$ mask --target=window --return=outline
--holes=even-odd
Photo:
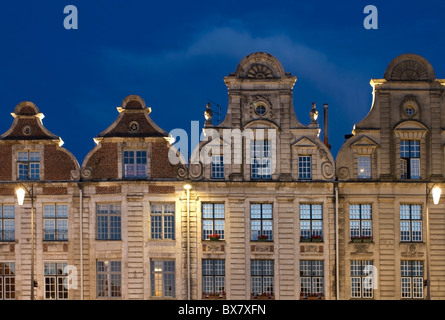
[[[400,143],[401,170],[401,179],[420,179],[420,141],[416,140],[401,140]]]
[[[203,294],[217,295],[221,295],[225,293],[225,260],[221,259],[216,259],[212,260],[202,260],[203,280]]]
[[[147,152],[142,150],[136,150],[138,151],[133,150],[129,151],[128,150],[123,152],[124,173],[124,177],[129,178],[147,178]]]
[[[351,261],[350,264],[351,286],[351,298],[373,298],[373,285],[372,281],[373,277],[373,261]]]
[[[273,219],[272,204],[250,204],[251,222],[251,240],[255,241],[256,240],[260,240],[260,238],[271,241],[273,240]]]
[[[300,241],[323,241],[322,220],[322,204],[300,204]]]
[[[224,203],[202,203],[202,216],[203,236],[203,240],[208,240],[210,235],[217,234],[220,236],[220,240],[223,240],[225,237],[225,222]]]
[[[271,179],[271,160],[272,162],[271,153],[271,144],[269,140],[256,140],[251,143],[251,179]]]
[[[415,260],[411,261],[401,261],[401,298],[423,298],[423,288],[424,284],[423,273],[423,261],[418,261]]]
[[[121,261],[97,261],[97,297],[113,298],[117,297],[121,297]]]
[[[44,241],[64,241],[68,240],[68,209],[67,205],[57,204],[44,204]]]
[[[175,261],[171,260],[151,260],[151,295],[154,297],[175,297]]]
[[[120,204],[97,204],[96,214],[97,220],[97,240],[121,240],[121,208]]]
[[[300,260],[300,270],[301,292],[303,295],[324,294],[324,262],[315,260]]]
[[[255,113],[260,116],[262,116],[266,114],[267,113],[267,109],[266,108],[263,104],[258,104],[260,105],[257,105],[255,109]]]
[[[168,239],[175,240],[175,203],[167,203],[165,204],[151,204],[151,239]]]
[[[251,278],[252,294],[255,295],[267,294],[270,295],[274,293],[274,260],[251,260]]]
[[[18,180],[38,180],[40,172],[40,153],[37,151],[19,151],[18,153],[17,168],[17,172]]]
[[[361,179],[370,179],[371,177],[371,156],[369,155],[359,155],[358,158],[358,178]]]
[[[415,204],[401,204],[400,207],[400,219],[401,241],[404,242],[422,242],[422,212],[421,205]]]
[[[0,205],[0,241],[14,241],[15,235],[15,209],[14,205]]]
[[[298,159],[298,163],[299,179],[302,180],[309,180],[312,178],[311,175],[311,156],[299,156]]]
[[[355,241],[359,240],[364,241],[372,240],[372,219],[371,204],[350,204],[350,234],[351,240]]]
[[[224,165],[223,156],[221,155],[213,155],[211,159],[211,178],[220,179],[224,179]]]
[[[0,262],[0,300],[10,300],[15,299],[15,262]]]
[[[67,263],[61,262],[44,262],[44,272],[45,294],[45,299],[68,299],[67,279],[68,273],[65,271],[65,267],[67,267]]]

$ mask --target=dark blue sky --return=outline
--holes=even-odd
[[[92,138],[109,126],[118,115],[116,108],[128,94],[139,94],[152,109],[151,118],[164,130],[169,131],[175,128],[190,129],[190,122],[199,120],[202,125],[205,106],[209,99],[221,105],[224,118],[228,99],[223,77],[234,71],[242,58],[255,51],[265,51],[278,58],[286,71],[296,75],[298,80],[294,88],[294,106],[300,122],[308,125],[311,103],[316,102],[321,115],[323,102],[330,103],[329,135],[334,157],[354,125],[368,113],[372,100],[370,78],[381,78],[391,60],[403,53],[415,53],[424,56],[432,65],[438,78],[445,78],[444,28],[445,16],[445,3],[437,0],[409,1],[376,1],[372,0],[334,1],[140,1],[84,0],[24,1],[17,0],[0,2],[0,33],[1,37],[0,66],[0,132],[5,132],[14,120],[10,115],[17,103],[26,100],[33,101],[45,115],[44,124],[50,131],[62,137],[68,150],[74,153],[81,165],[85,156],[94,146]],[[65,16],[63,10],[66,5],[76,5],[79,16],[79,30],[67,30],[62,26]],[[364,7],[370,3],[378,8],[378,30],[367,30],[363,27]]]

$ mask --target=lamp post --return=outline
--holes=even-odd
[[[190,189],[192,188],[191,184],[187,183],[184,186],[185,191],[186,189],[187,195],[187,299],[190,300],[191,298],[191,289],[190,268]]]
[[[429,197],[431,192],[433,196],[433,202],[435,206],[440,202],[441,191],[440,186],[434,185],[432,189],[429,189],[427,183],[426,190],[426,234],[427,239],[426,242],[426,247],[427,253],[426,257],[427,271],[427,279],[426,283],[427,287],[427,300],[431,300],[431,291],[430,260],[430,231],[429,210]]]
[[[25,186],[21,185],[20,187],[16,189],[16,192],[18,203],[21,207],[23,204],[26,193],[28,194],[31,200],[31,300],[34,300],[34,289],[35,285],[34,276],[34,224],[34,185],[31,185],[31,187],[29,191]]]

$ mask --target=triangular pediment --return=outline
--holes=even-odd
[[[366,136],[362,136],[352,143],[351,146],[353,148],[364,148],[362,147],[371,148],[375,148],[379,146],[377,143],[370,138]]]
[[[312,148],[317,149],[318,147],[318,145],[307,137],[303,137],[301,138],[292,144],[292,147],[295,148]]]

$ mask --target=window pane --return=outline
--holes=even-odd
[[[371,178],[371,158],[369,155],[366,155],[362,156],[358,156],[358,178],[363,179],[367,179]]]

